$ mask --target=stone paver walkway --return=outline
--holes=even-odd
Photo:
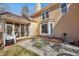
[[[57,52],[55,50],[48,46],[46,46],[42,48],[38,48],[32,45],[31,41],[29,40],[25,40],[27,41],[24,41],[17,44],[20,45],[26,48],[27,49],[32,51],[36,53],[40,56],[53,56],[57,55]]]
[[[56,56],[61,54],[62,55],[63,52],[63,55],[69,55],[69,54],[74,56],[78,56],[79,55],[79,48],[71,45],[68,45],[68,44],[61,44],[61,47],[59,49],[57,49],[58,47],[55,46],[55,47],[46,46],[42,48],[38,48],[32,45],[32,43],[31,40],[25,40],[25,41],[20,42],[16,44],[20,45],[26,48],[26,49],[33,51],[34,53],[38,54],[39,56]],[[57,50],[56,50],[57,49]],[[57,51],[58,50],[58,51]]]
[[[29,50],[30,50],[39,55],[42,56],[44,55],[44,52],[40,49],[37,48],[31,45],[33,44],[29,41],[31,40],[28,40],[18,43],[17,44],[22,46]]]

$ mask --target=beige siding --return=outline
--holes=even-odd
[[[64,14],[61,14],[60,11],[60,7],[59,9],[60,5],[61,4],[57,4],[50,9],[48,9],[49,11],[49,16],[50,18],[49,19],[55,23],[55,25],[54,32],[55,36],[59,37],[63,37],[62,36],[63,33],[67,33],[67,39],[70,41],[79,40],[79,4],[74,4],[76,3],[72,4],[67,4],[67,5],[69,9],[68,8],[68,13]],[[40,21],[41,23],[40,19],[41,21],[41,16],[40,15],[37,17],[33,19],[36,21],[37,21],[37,27],[36,31],[37,35],[40,35]]]
[[[55,27],[55,35],[59,37],[61,37],[63,33],[67,33],[67,37],[69,41],[78,40],[79,40],[79,4],[72,4],[69,9],[68,13],[63,16],[60,20]]]
[[[41,20],[41,14],[39,17],[33,18],[31,19],[37,23],[39,23]]]
[[[35,23],[34,22],[30,24],[34,27],[31,32],[32,32],[33,35],[31,36],[39,35],[40,33],[40,28],[41,16],[40,16],[36,18],[31,19],[33,20],[37,23]],[[34,24],[33,25],[33,23],[34,23]]]
[[[37,23],[31,22],[30,27],[30,37],[32,37],[37,35],[37,29],[36,31],[38,24]]]

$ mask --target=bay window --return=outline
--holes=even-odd
[[[49,35],[54,33],[54,23],[53,22],[50,22],[46,23],[40,25],[41,34]]]
[[[42,33],[46,33],[44,34],[48,33],[48,25],[46,24],[42,24],[41,29],[42,27],[41,31],[42,29]]]

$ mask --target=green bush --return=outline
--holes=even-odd
[[[35,47],[36,46],[40,48],[45,46],[45,42],[41,40],[40,41],[36,41],[35,43]]]

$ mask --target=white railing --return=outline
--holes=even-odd
[[[3,23],[0,23],[0,29],[3,29]]]

